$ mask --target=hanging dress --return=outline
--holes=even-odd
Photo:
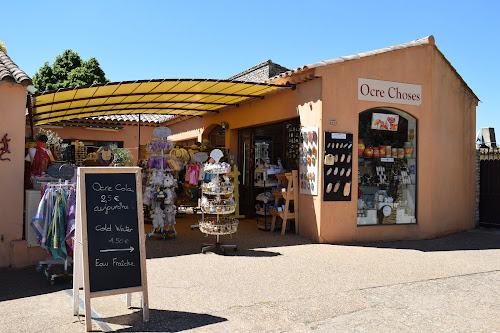
[[[67,253],[65,241],[66,241],[66,225],[65,221],[66,217],[66,196],[63,190],[60,189],[56,191],[56,201],[54,207],[54,211],[52,220],[47,234],[46,247],[48,249],[51,251],[54,258],[60,258],[64,260],[67,258]]]
[[[38,176],[43,174],[41,173],[46,173],[48,168],[52,163],[49,154],[42,148],[36,145],[35,149],[36,151],[33,158],[28,175],[27,174],[28,179],[27,180],[28,188],[30,189],[34,188],[31,180],[31,176]]]

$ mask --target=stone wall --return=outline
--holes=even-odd
[[[258,82],[262,82],[281,73],[290,70],[278,64],[274,63],[270,60],[268,60],[239,73],[227,79],[229,80],[242,81]]]

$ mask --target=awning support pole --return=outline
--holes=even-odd
[[[138,155],[138,161],[140,158],[140,145],[141,139],[140,141],[141,137],[141,114],[139,114],[138,117],[138,153],[137,157]]]
[[[31,142],[34,142],[34,128],[32,107],[31,94],[28,93],[27,96],[27,101],[26,103],[28,111],[28,115],[30,127],[30,133],[29,137]]]

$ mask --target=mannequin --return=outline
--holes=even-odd
[[[29,179],[28,180],[29,188],[32,188],[31,176],[39,176],[46,173],[48,168],[51,164],[52,159],[50,150],[46,148],[46,144],[48,140],[47,136],[42,134],[38,139],[37,146],[34,148],[30,148],[26,157],[25,160],[31,163],[28,175]]]

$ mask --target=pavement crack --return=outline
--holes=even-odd
[[[410,281],[392,284],[375,286],[368,287],[357,289],[353,289],[357,291],[374,289],[394,286],[411,284],[416,283],[422,283],[432,281],[444,280],[446,279],[460,277],[472,276],[476,275],[492,273],[496,272],[500,272],[500,270],[492,270],[490,271],[478,272],[463,274],[441,277],[432,278],[421,280]]]

